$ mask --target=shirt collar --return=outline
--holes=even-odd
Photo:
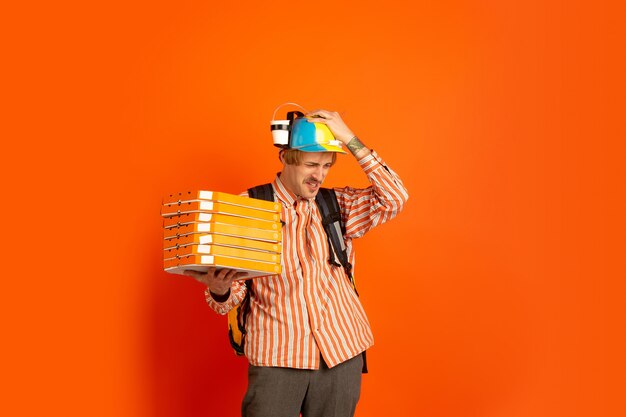
[[[278,198],[284,205],[294,207],[298,199],[296,195],[287,189],[280,179],[280,171],[276,176],[276,177],[273,183],[274,189]]]

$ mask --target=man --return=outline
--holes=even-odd
[[[360,302],[343,267],[329,263],[329,246],[315,198],[338,153],[345,153],[340,146],[326,144],[321,148],[314,143],[298,149],[281,149],[279,157],[284,166],[272,184],[276,201],[282,203],[283,237],[282,261],[283,271],[281,275],[253,279],[249,312],[246,323],[245,353],[249,361],[248,389],[242,405],[242,415],[246,417],[313,417],[336,417],[353,416],[360,393],[362,362],[362,353],[373,344],[371,329]],[[343,121],[338,113],[318,109],[305,115],[308,122],[325,124],[337,139],[351,151],[372,184],[367,189],[335,188],[345,227],[344,238],[350,262],[354,266],[352,239],[363,236],[370,229],[394,217],[402,208],[408,197],[407,192],[398,176],[384,164],[375,152],[364,146]],[[226,314],[245,297],[246,285],[237,279],[243,275],[235,271],[210,269],[206,274],[190,271],[186,273],[207,285],[206,301],[219,314]]]

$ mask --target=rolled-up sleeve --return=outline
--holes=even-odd
[[[247,290],[245,284],[241,281],[235,281],[232,285],[230,290],[230,294],[227,300],[223,302],[219,302],[214,299],[211,295],[208,288],[205,291],[205,298],[207,303],[213,310],[219,314],[224,315],[228,313],[232,309],[240,303],[243,299]]]

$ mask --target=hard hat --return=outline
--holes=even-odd
[[[307,152],[331,152],[346,153],[342,148],[342,143],[335,139],[329,128],[324,123],[310,122],[305,118],[303,113],[298,111],[292,111],[287,113],[287,120],[274,120],[277,110],[284,105],[289,104],[295,105],[301,107],[294,103],[284,103],[277,108],[274,112],[273,120],[271,122],[271,130],[275,146],[285,149],[295,149]]]

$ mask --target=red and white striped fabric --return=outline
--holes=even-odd
[[[361,304],[343,268],[329,264],[328,243],[315,200],[299,199],[285,188],[278,176],[273,183],[275,195],[282,204],[283,236],[282,264],[284,269],[280,276],[254,279],[246,328],[245,354],[252,365],[286,367],[302,369],[318,369],[320,353],[329,367],[342,363],[372,346],[373,338],[369,323]],[[346,227],[345,239],[350,262],[356,265],[351,240],[363,236],[368,230],[393,218],[402,208],[408,197],[407,191],[398,176],[374,153],[358,161],[372,185],[365,189],[335,188]],[[246,289],[242,282],[234,282],[228,301],[217,303],[206,290],[205,294],[208,305],[220,314],[225,314],[243,299]]]

